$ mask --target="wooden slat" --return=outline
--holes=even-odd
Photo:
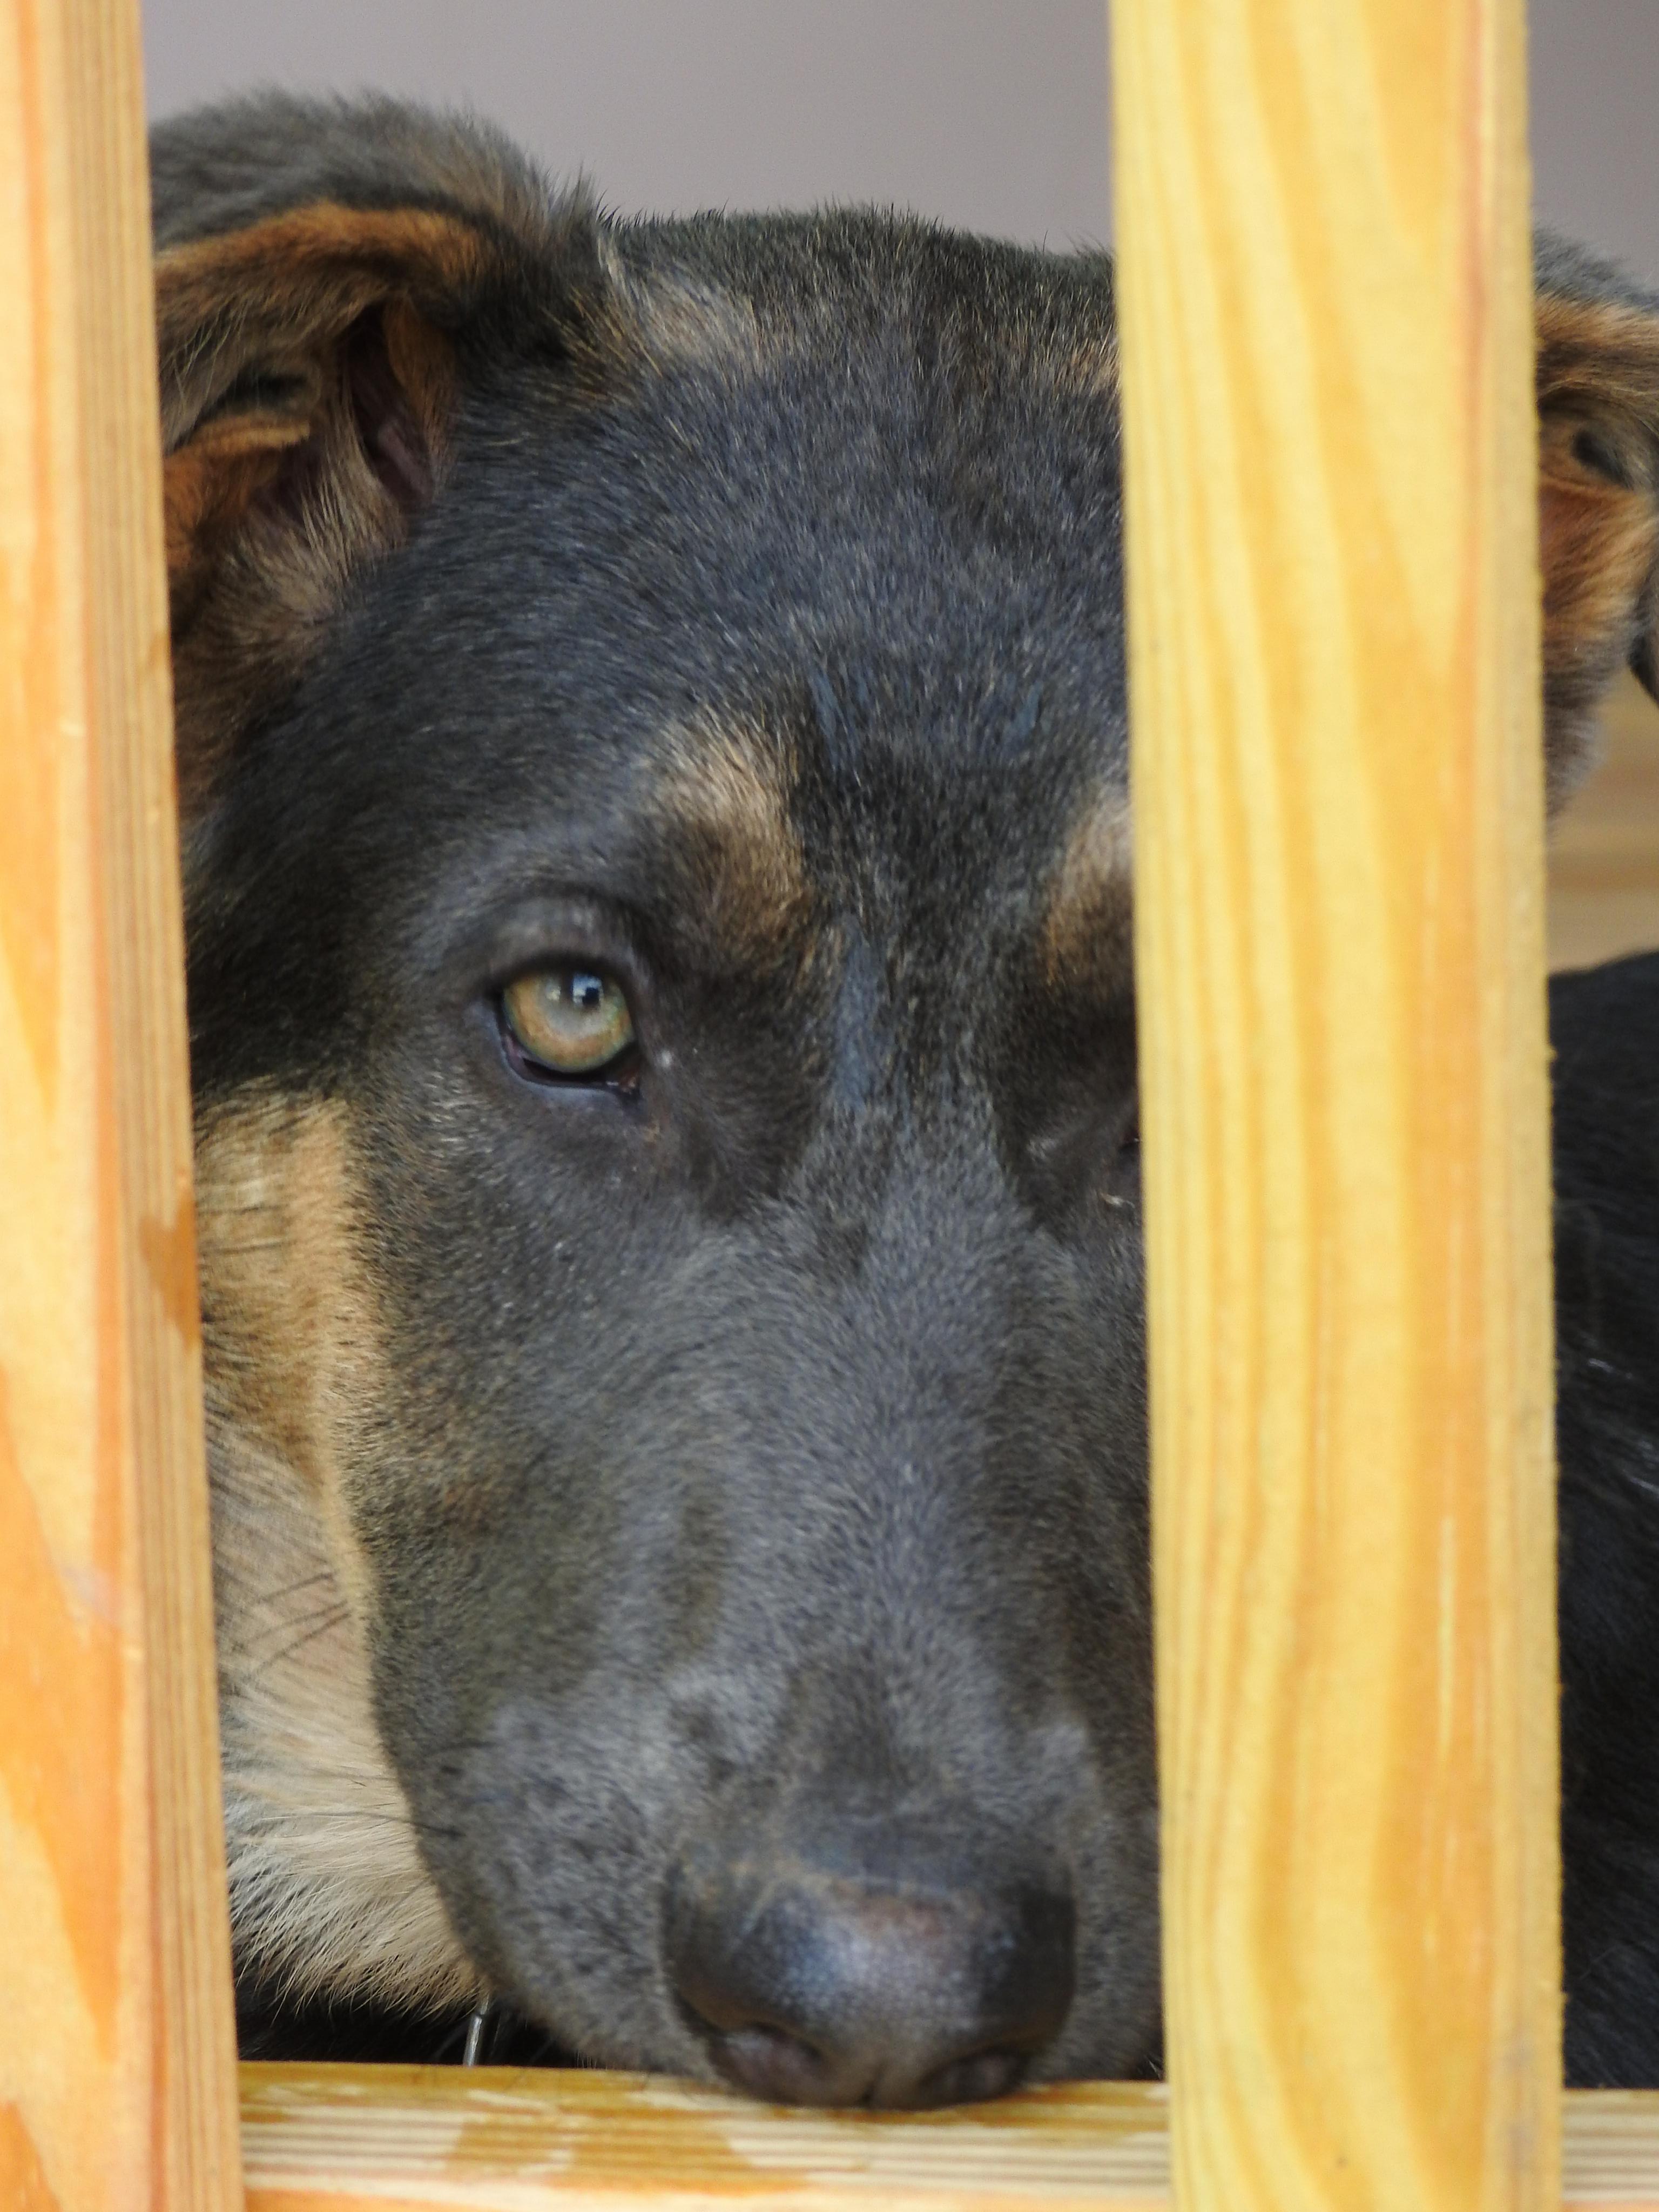
[[[1183,2210],[1410,2206],[1428,2212],[1546,2207],[1559,2192],[1555,1696],[1535,553],[1522,0],[1117,0],[1113,10],[1129,537],[1139,968],[1148,1238],[1168,2030],[1176,2172]]]
[[[1152,2212],[1169,2201],[1163,2091],[1154,2085],[1093,2083],[1032,2091],[981,2106],[920,2115],[778,2109],[660,2076],[615,2073],[251,2065],[244,2068],[244,2131],[249,2212],[340,2212],[372,2203],[605,2209],[610,2212],[751,2203],[814,2212],[908,2206],[932,2212]]]
[[[145,159],[136,14],[131,0],[0,0],[0,2203],[9,2207],[220,2212],[240,2200],[220,1818],[164,589]]]
[[[664,2078],[623,2074],[253,2065],[242,2069],[248,2212],[366,2212],[371,2208],[448,2205],[478,2212],[640,2212],[745,2204],[804,2212],[866,2212],[902,2204],[933,2212],[1157,2212],[1170,2205],[1166,2094],[1159,2084],[1079,2083],[1030,2091],[989,2106],[931,2114],[781,2112]],[[1659,2212],[1659,2093],[1586,2093],[1566,2099],[1565,2203],[1612,2212]]]

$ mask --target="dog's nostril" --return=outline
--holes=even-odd
[[[1033,2053],[992,2047],[950,2062],[924,2079],[916,2105],[930,2106],[983,2100],[1006,2094],[1018,2084]]]
[[[846,2041],[838,2048],[818,2050],[795,2036],[774,2028],[755,2026],[709,2033],[711,2048],[722,2074],[746,2093],[765,2102],[797,2105],[861,2104],[928,2107],[984,2100],[1006,2094],[1019,2084],[1033,2054],[1000,2047],[956,2057],[918,2078],[896,2053]]]
[[[1062,2025],[1073,1993],[1073,1912],[1069,1897],[1047,1887],[902,1887],[825,1871],[790,1856],[772,1860],[704,1860],[695,1870],[682,1869],[670,1895],[668,1960],[677,1993],[720,2070],[738,2087],[768,2101],[917,2106],[980,2100],[1010,2090]]]
[[[815,2104],[835,2100],[823,2094],[832,2083],[834,2071],[819,2051],[794,2035],[768,2027],[757,2025],[725,2031],[714,2030],[710,2039],[722,2072],[750,2094],[768,2103]]]

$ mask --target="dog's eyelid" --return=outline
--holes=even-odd
[[[649,975],[631,949],[619,944],[598,944],[586,935],[544,938],[528,950],[507,953],[489,962],[481,987],[486,995],[500,995],[526,975],[557,971],[592,973],[605,981],[617,983],[632,1003],[647,995]]]
[[[519,976],[534,969],[583,966],[614,975],[636,1006],[650,995],[657,967],[649,952],[650,932],[624,904],[601,893],[582,889],[534,898],[477,915],[440,957],[439,968],[461,997],[498,995]]]
[[[708,996],[748,990],[761,981],[753,963],[722,957],[694,921],[669,914],[644,912],[586,897],[561,908],[548,906],[468,936],[447,964],[464,997],[499,996],[517,977],[531,970],[584,965],[613,976],[628,994],[637,1018],[648,1023],[665,998]]]

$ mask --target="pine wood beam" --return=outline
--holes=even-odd
[[[781,2111],[665,2077],[585,2071],[250,2065],[243,2069],[248,2212],[380,2212],[429,2207],[479,2212],[709,2212],[726,2205],[799,2212],[1167,2212],[1170,2203],[1167,2092],[1158,2083],[1057,2084],[981,2106],[921,2114]],[[1577,2093],[1566,2098],[1564,2206],[1597,2212],[1659,2212],[1659,2093]]]
[[[137,14],[131,0],[0,0],[0,2203],[34,2212],[228,2212],[241,2198],[221,1826],[166,614],[146,164]]]
[[[1559,1970],[1550,1304],[1531,330],[1522,0],[1114,0],[1115,88],[1128,526],[1139,976],[1148,1241],[1168,2040],[1176,2190],[1184,2212],[1541,2208],[1559,2202]]]

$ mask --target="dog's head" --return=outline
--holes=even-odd
[[[499,1989],[588,2057],[731,2077],[768,2094],[904,2102],[988,2093],[1018,2076],[1133,2071],[1158,2033],[1156,1864],[1117,432],[1109,271],[869,215],[624,227],[554,196],[495,139],[397,110],[259,103],[171,127],[156,145],[159,283],[233,1893],[242,1960],[263,1975],[429,2004]],[[1659,342],[1580,268],[1550,293],[1542,359],[1552,758],[1564,780],[1604,681],[1647,637],[1659,527]]]

